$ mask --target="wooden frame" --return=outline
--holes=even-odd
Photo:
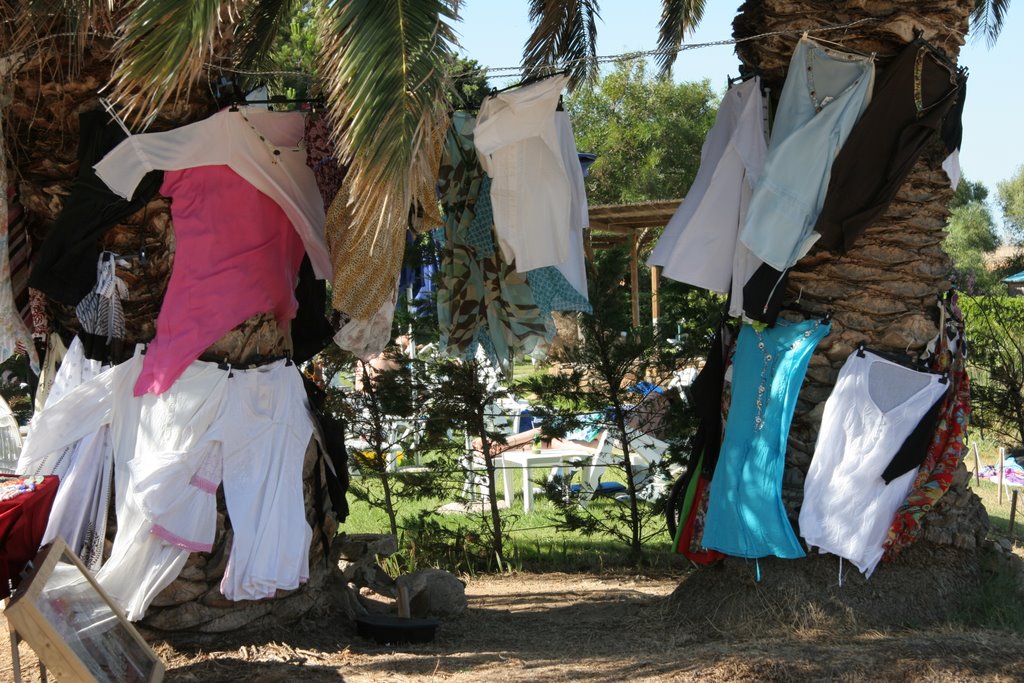
[[[59,538],[38,552],[31,571],[3,611],[11,631],[12,649],[19,639],[26,641],[44,665],[60,680],[89,681],[119,683],[161,683],[164,673],[164,665],[155,653],[63,540]]]

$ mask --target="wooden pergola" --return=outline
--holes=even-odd
[[[675,199],[627,204],[594,205],[589,207],[590,228],[586,233],[585,245],[588,260],[593,261],[595,251],[629,245],[630,251],[630,278],[633,325],[640,325],[638,260],[640,250],[657,237],[681,204],[682,199]],[[652,321],[657,326],[660,312],[658,295],[661,267],[655,266],[651,267]]]

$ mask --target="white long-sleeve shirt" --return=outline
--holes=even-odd
[[[331,280],[332,268],[324,235],[325,211],[313,172],[307,165],[305,148],[300,146],[304,131],[303,115],[298,112],[274,112],[252,108],[243,108],[237,111],[223,110],[204,120],[169,131],[129,136],[94,166],[97,175],[118,195],[129,198],[146,172],[154,170],[178,170],[211,165],[226,165],[280,206],[301,237],[317,277]]]
[[[573,187],[564,161],[555,113],[559,96],[569,80],[564,76],[555,76],[484,99],[473,135],[481,165],[492,179],[491,192],[495,229],[504,258],[522,272],[545,266],[556,266],[570,260],[573,228]]]
[[[702,147],[700,168],[684,201],[670,220],[646,263],[663,266],[663,276],[720,293],[732,292],[730,315],[742,314],[742,287],[762,263],[737,238],[744,221],[748,203],[763,166],[767,151],[762,119],[763,105],[759,79],[755,77],[732,88],[725,95],[719,108],[715,124],[709,132]]]

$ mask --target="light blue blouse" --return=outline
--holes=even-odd
[[[870,99],[874,81],[874,58],[828,49],[805,37],[799,41],[792,58],[777,110],[766,162],[754,191],[739,238],[760,260],[781,271],[790,267],[809,250],[819,236],[812,231],[824,201],[833,161]]]

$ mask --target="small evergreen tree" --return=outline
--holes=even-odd
[[[398,535],[398,501],[443,496],[444,472],[450,465],[441,458],[433,458],[423,466],[415,468],[398,467],[399,463],[390,461],[400,452],[404,463],[414,460],[420,444],[422,418],[417,409],[417,364],[409,362],[396,347],[391,347],[384,354],[385,368],[372,371],[366,363],[359,364],[360,381],[357,389],[347,390],[337,387],[328,388],[327,408],[345,421],[349,444],[348,453],[350,461],[359,471],[364,482],[351,485],[351,493],[371,506],[384,509],[388,517],[390,533]],[[352,442],[362,442],[365,448],[353,447]],[[378,483],[379,487],[370,485],[370,481]]]
[[[475,462],[481,463],[485,473],[488,505],[486,531],[490,538],[491,552],[500,567],[506,560],[503,523],[498,505],[495,460],[507,445],[506,435],[494,425],[493,420],[498,402],[511,396],[510,390],[490,380],[486,366],[476,360],[442,359],[433,360],[424,374],[423,396],[428,397],[424,405],[428,414],[425,444],[432,450],[462,451],[466,469],[472,470]],[[463,476],[472,477],[474,472],[466,471]],[[465,435],[465,440],[460,443],[459,434]]]
[[[657,501],[645,502],[631,460],[636,440],[660,425],[659,436],[679,446],[685,439],[681,400],[665,402],[668,414],[650,409],[655,398],[668,382],[674,369],[693,365],[698,350],[705,346],[706,333],[688,334],[689,348],[670,347],[658,342],[650,326],[631,326],[631,301],[622,292],[629,260],[623,251],[617,250],[601,253],[590,283],[590,300],[595,303],[595,314],[579,316],[580,342],[563,347],[552,359],[561,371],[556,375],[536,376],[522,380],[518,389],[535,395],[541,405],[536,408],[547,437],[563,436],[583,423],[582,415],[589,415],[587,423],[607,430],[621,456],[618,463],[625,480],[625,507],[582,506],[578,495],[568,494],[564,487],[550,487],[551,499],[563,515],[565,527],[592,533],[603,531],[627,542],[631,558],[635,563],[643,559],[643,542],[662,529],[650,527],[661,517]],[[663,476],[676,448],[665,454],[658,468]],[[643,391],[634,389],[641,382],[645,383]]]

